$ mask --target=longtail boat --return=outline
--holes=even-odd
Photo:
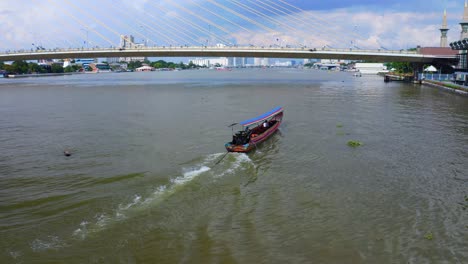
[[[226,148],[228,152],[249,152],[259,144],[267,139],[277,131],[282,121],[283,115],[283,107],[277,107],[267,112],[254,118],[230,125],[232,127],[238,124],[243,128],[232,135],[232,141],[225,144],[225,148]]]

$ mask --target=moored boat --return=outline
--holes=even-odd
[[[248,152],[267,139],[277,131],[282,121],[283,115],[283,107],[277,107],[267,112],[254,118],[243,121],[238,124],[242,126],[242,129],[233,134],[233,138],[232,141],[225,144],[225,147],[228,152]],[[237,123],[231,125],[232,128]]]

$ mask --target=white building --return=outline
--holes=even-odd
[[[125,35],[121,35],[120,38],[120,48],[125,49],[144,48],[145,46],[144,44],[140,43],[135,43],[134,41],[134,37],[131,35],[127,36]],[[140,61],[142,62],[146,60],[146,57],[121,57],[120,56],[119,61],[131,62],[132,61]]]
[[[349,60],[333,59],[321,59],[320,62],[324,64],[346,64],[351,62]]]
[[[221,66],[230,66],[229,63],[229,59],[226,57],[222,57],[218,58],[208,58],[210,59],[202,58],[197,58],[189,61],[196,65],[201,66],[209,67],[214,66],[217,64],[218,64]]]
[[[388,72],[387,67],[382,63],[356,63],[354,67],[357,70],[363,74],[373,74],[384,73]]]
[[[278,60],[273,64],[273,66],[280,67],[291,67],[292,65],[292,61],[284,61],[282,62]]]
[[[268,66],[269,64],[269,59],[267,58],[254,58],[254,66]]]
[[[228,58],[228,66],[237,67],[244,67],[246,64],[246,58],[233,57],[229,57],[231,58]]]

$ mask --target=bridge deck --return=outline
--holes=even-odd
[[[288,48],[254,47],[189,47],[185,46],[173,47],[145,47],[128,49],[114,48],[71,49],[62,49],[27,51],[20,51],[0,53],[0,61],[51,59],[82,58],[132,57],[246,57],[279,58],[328,59],[363,60],[374,62],[407,62],[430,63],[436,60],[443,61],[456,61],[456,56],[450,55],[434,55],[422,54],[401,50],[396,51],[386,50],[333,49]]]

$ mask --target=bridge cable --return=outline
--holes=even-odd
[[[258,1],[263,5],[258,4],[256,1],[248,0],[247,0],[258,7],[262,8],[278,16],[285,16],[291,19],[290,20],[290,21],[294,21],[298,23],[300,28],[300,26],[304,26],[307,22],[304,20],[297,18],[294,16],[285,12],[270,5],[269,4],[262,1]],[[307,33],[304,29],[300,30],[297,28],[293,29],[298,32],[302,32]],[[324,40],[317,37],[312,37],[315,39],[319,41],[319,42],[323,42]],[[318,32],[323,33],[323,29],[319,27],[320,31]],[[338,39],[334,39],[339,42]],[[264,5],[268,7],[266,7],[262,6]],[[271,8],[272,9],[274,10],[272,12]],[[296,23],[292,23],[290,24],[294,24]]]
[[[309,17],[309,19],[314,19],[318,21],[318,22],[313,22],[320,24],[318,25],[323,25],[325,24],[329,26],[329,28],[333,28],[329,22],[324,19],[321,19],[317,17]],[[341,31],[337,33],[343,33],[349,36],[358,37],[356,38],[362,39],[366,39],[365,37],[354,32],[351,32],[344,30]],[[304,13],[308,13],[306,11],[302,9],[288,3],[283,0],[276,0],[286,5],[287,6],[291,7]],[[277,5],[279,4],[273,2],[270,0],[264,0],[269,2]],[[289,11],[294,12],[290,10],[284,7],[282,7]],[[321,20],[322,23],[320,23]]]
[[[60,6],[53,3],[55,1],[53,0],[48,0],[57,7],[61,8],[64,12],[68,13],[68,15],[81,25],[84,27],[87,27],[87,25],[83,23],[78,19],[71,13],[67,10],[61,7]],[[95,33],[103,39],[110,43],[112,46],[113,44],[114,43],[107,38],[97,31],[93,29],[90,30]]]
[[[263,4],[279,12],[292,20],[298,21],[298,23],[302,26],[304,26],[308,24],[312,26],[314,29],[318,29],[318,33],[326,36],[328,38],[326,39],[318,39],[320,43],[321,42],[326,42],[320,44],[325,44],[330,41],[328,41],[328,39],[332,39],[335,43],[342,43],[342,40],[335,38],[333,34],[324,34],[325,28],[321,25],[317,26],[315,21],[314,20],[315,24],[312,24],[303,19],[301,19],[289,13],[285,12],[284,11],[274,7],[271,5],[263,1],[259,1]],[[276,3],[273,3],[277,6],[281,7],[282,8],[286,8]],[[274,13],[278,15],[281,15],[277,13],[272,11]],[[272,1],[267,1],[270,2]]]
[[[234,14],[240,18],[241,18],[263,29],[271,32],[275,32],[275,30],[269,27],[263,25],[237,12],[236,11],[229,8],[212,0],[206,0],[209,2],[233,14]]]
[[[133,29],[130,25],[120,22],[123,20],[117,20],[112,16],[107,16],[108,19],[112,21],[113,24],[117,24],[119,23],[123,24],[126,28],[130,29],[130,32],[134,31],[133,30]],[[135,32],[141,37],[143,37],[143,39],[148,39],[146,35],[139,33],[141,32]],[[97,13],[99,13],[99,10],[96,10],[95,7],[90,7]],[[150,39],[150,41],[155,44],[157,43]],[[119,34],[120,36],[124,35],[128,35],[126,34]],[[113,7],[112,4],[109,6]],[[145,45],[146,47],[146,42]]]
[[[108,26],[104,23],[99,20],[93,16],[91,16],[89,15],[80,8],[76,6],[76,5],[72,3],[68,0],[63,0],[71,6],[73,7],[80,12],[84,14],[88,17],[92,19],[99,24],[108,30],[113,33],[120,38],[121,34]],[[113,43],[110,45],[113,46]],[[127,38],[126,35],[125,38]],[[128,41],[130,41],[129,38]]]
[[[252,13],[264,18],[269,21],[279,25],[280,26],[282,26],[291,31],[297,31],[297,29],[277,19],[272,18],[263,13],[256,10],[248,6],[238,2],[235,0],[227,0],[238,6]],[[259,5],[255,4],[256,5],[258,6]],[[272,11],[268,10],[269,11],[271,12]],[[294,44],[299,44],[297,43],[296,43]]]
[[[246,31],[250,33],[255,33],[250,30],[237,23],[230,20],[225,17],[220,15],[217,13],[206,8],[199,4],[198,4],[193,0],[187,0],[189,1],[193,4],[197,6],[211,14],[224,20]]]
[[[198,43],[198,40],[194,38],[194,37],[190,35],[186,32],[170,24],[163,20],[161,20],[159,21],[165,24],[163,25],[175,31],[180,34],[185,36],[189,39],[193,41],[192,43]],[[145,11],[144,13],[150,17],[156,19],[154,20],[158,19],[158,18],[151,14]],[[187,39],[181,38],[182,40],[186,40]]]
[[[167,45],[171,44],[172,45],[177,45],[181,43],[180,41],[181,39],[183,43],[187,39],[185,39],[179,35],[178,35],[174,32],[171,31],[167,32],[167,27],[169,27],[173,29],[179,33],[182,33],[190,38],[195,41],[198,41],[186,33],[178,29],[166,22],[164,22],[165,26],[160,25],[152,20],[151,19],[152,25],[156,25],[160,30],[159,31],[155,31],[156,34],[160,34],[165,35],[166,39]],[[158,18],[146,11],[144,11],[144,14],[149,16],[155,19],[159,19]],[[174,37],[169,37],[168,34],[172,35]],[[164,30],[167,33],[163,33]],[[171,41],[167,41],[168,39]],[[152,4],[151,2],[148,3]],[[176,39],[173,38],[175,37]],[[178,39],[180,40],[175,40]]]
[[[192,26],[193,28],[198,29],[198,31],[202,32],[208,35],[208,36],[212,36],[220,41],[225,43],[229,43],[229,41],[209,31],[202,27],[187,19],[183,17],[180,17],[176,16],[174,17],[181,21]],[[169,13],[169,12],[165,7],[161,6],[158,6],[154,5],[159,9],[160,9],[164,12]]]
[[[168,43],[176,44],[177,42],[175,39],[169,36],[165,33],[152,27],[152,26],[138,20],[136,22],[140,24],[142,24],[152,32],[156,33],[157,35],[161,35],[164,40]],[[125,16],[126,14],[120,10],[122,9],[120,8],[119,8],[111,3],[111,7],[115,10],[121,14]],[[138,32],[137,32],[139,35],[144,37],[144,39],[149,39],[145,35]],[[153,40],[151,40],[153,43],[157,45],[159,43],[157,43]],[[128,18],[133,20],[133,16],[132,18]],[[129,31],[133,31],[132,29]],[[159,28],[161,28],[160,25]]]
[[[171,3],[171,4],[182,10],[183,10],[188,13],[192,15],[193,16],[198,18],[206,23],[211,24],[216,28],[217,28],[222,31],[228,34],[229,34],[229,31],[226,29],[209,20],[205,19],[204,17],[200,16],[188,9],[176,3],[172,2]]]

